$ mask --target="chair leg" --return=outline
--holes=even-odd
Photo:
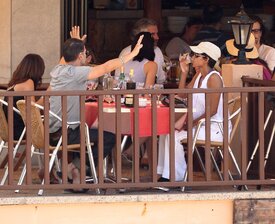
[[[236,160],[234,155],[230,147],[228,147],[229,151],[229,153],[232,159],[236,169],[237,169],[237,171],[241,179],[241,175],[242,175],[239,167]],[[247,186],[245,184],[244,186],[245,190],[248,190]]]
[[[231,180],[233,181],[234,179],[232,175],[230,170],[228,168],[228,173]],[[223,157],[222,150],[220,149],[218,149],[218,151],[222,159],[223,160],[224,160]]]
[[[220,179],[221,180],[223,181],[223,178],[220,170],[214,156],[212,151],[210,151],[210,156],[211,158],[215,168],[217,172]]]
[[[86,135],[86,144],[88,155],[90,166],[92,176],[95,184],[99,183],[98,182],[98,180],[95,166],[92,150],[91,146],[88,126],[86,124],[86,129],[85,127],[86,133],[85,131]],[[96,190],[97,195],[98,194],[100,194],[100,190],[98,187]]]
[[[266,153],[264,164],[265,167],[266,165],[267,159],[268,159],[271,148],[273,141],[273,140],[275,133],[275,125],[274,123],[273,128],[270,139]]]
[[[204,165],[203,161],[199,152],[196,146],[194,150],[195,151],[199,160],[199,163],[203,172],[204,172],[205,175],[206,173],[206,169]]]
[[[60,144],[57,145],[56,148],[55,148],[50,156],[51,156],[49,163],[49,173],[50,173],[53,167],[54,163],[56,164],[56,161],[58,164],[57,153],[61,143],[61,142],[60,140]],[[41,189],[38,192],[38,194],[40,197],[43,193],[43,189]],[[44,185],[44,180],[43,178],[41,185]],[[59,165],[58,166],[59,168]]]
[[[22,185],[23,182],[26,174],[26,163],[25,163],[21,174],[17,185]],[[32,158],[35,148],[32,146],[31,149],[31,158]],[[16,191],[15,189],[15,193],[19,193],[19,192],[18,188]]]
[[[5,143],[6,142],[2,140],[0,144],[0,155],[4,147]]]
[[[13,162],[18,151],[20,145],[22,141],[25,134],[26,128],[24,128],[19,139],[18,139],[17,143],[14,148],[13,151]],[[4,185],[5,182],[8,176],[8,165],[6,165],[5,172],[1,181],[0,185]],[[0,155],[1,153],[3,148],[4,148],[5,143],[3,140],[0,145]]]
[[[259,146],[259,139],[258,139],[255,146],[252,154],[250,158],[249,162],[247,166],[246,172],[248,172],[249,169],[256,153]],[[264,124],[264,132],[265,130],[267,125],[273,112],[274,111],[270,110],[268,115]],[[273,139],[274,135],[275,128],[274,130],[275,125],[274,127],[273,125],[273,129],[272,133],[274,134],[271,135],[271,139]],[[269,143],[272,142],[271,140]]]
[[[1,181],[0,185],[4,185],[8,176],[8,163],[5,168],[5,172]],[[16,145],[13,152],[13,160],[14,160],[16,155],[21,142],[20,140],[19,140]]]
[[[8,166],[6,163],[5,168],[5,172],[2,178],[0,185],[4,185],[8,175]],[[0,148],[0,155],[2,151],[5,146],[5,142],[3,141],[1,141]],[[5,160],[3,163],[3,166],[6,162]]]

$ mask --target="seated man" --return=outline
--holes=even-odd
[[[202,42],[197,46],[190,46],[192,53],[192,58],[191,58],[193,67],[196,68],[196,74],[186,88],[199,88],[216,89],[223,88],[223,81],[221,75],[213,69],[221,54],[220,49],[215,45],[209,42]],[[175,124],[175,175],[176,181],[183,181],[186,170],[186,164],[183,147],[181,144],[181,140],[187,137],[187,129],[186,125],[187,117],[185,113]],[[157,172],[161,175],[160,181],[169,181],[170,175],[169,160],[170,144],[169,135],[167,135],[164,144],[160,145],[159,152],[164,154],[160,157],[164,159],[159,161]],[[193,102],[192,106],[195,111],[193,114],[193,134],[199,119],[206,118],[205,103],[205,93],[197,93],[193,95]],[[223,119],[223,99],[220,93],[210,94],[210,106],[211,118],[220,120]],[[217,124],[211,124],[211,140],[219,141],[223,141],[223,136]],[[188,72],[189,66],[185,58],[180,61],[182,73],[181,79],[183,80],[181,85],[185,86],[185,82]],[[198,135],[198,139],[205,140],[205,129],[204,125]],[[231,124],[229,124],[229,134],[231,130]]]
[[[154,40],[154,43],[155,47],[154,48],[155,56],[154,63],[155,61],[158,67],[157,70],[157,78],[156,82],[158,83],[162,83],[166,81],[166,75],[162,68],[164,61],[164,57],[160,49],[157,45],[158,39],[159,41],[157,22],[151,19],[145,18],[140,18],[135,24],[132,31],[131,36],[131,40],[134,40],[135,37],[138,33],[143,32],[149,32]],[[120,56],[124,56],[122,55],[127,54],[131,51],[131,45],[128,46],[121,51]],[[119,77],[120,72],[120,68],[115,71],[115,77]]]
[[[62,56],[60,63],[54,67],[50,74],[51,78],[50,86],[52,91],[77,90],[86,90],[87,86],[87,80],[92,80],[112,71],[117,68],[122,66],[136,56],[142,46],[141,43],[143,36],[140,37],[135,47],[131,52],[119,58],[110,60],[103,64],[95,67],[85,66],[86,60],[86,50],[83,42],[78,35],[73,35],[78,38],[74,38],[68,39],[64,44]],[[80,111],[79,96],[67,96],[67,122],[80,121]],[[104,132],[104,157],[110,154],[115,144],[115,138],[114,134],[108,132]],[[68,144],[80,144],[80,125],[70,126],[68,133]],[[62,118],[61,101],[61,96],[52,96],[50,99],[50,110]],[[62,123],[53,117],[50,117],[50,132],[53,137],[57,133],[61,133]],[[90,140],[95,143],[93,150],[95,161],[97,161],[98,151],[97,145],[98,139],[98,129],[90,129]],[[78,169],[74,169],[75,167],[72,167],[73,175],[73,183],[80,183],[80,177]],[[76,167],[79,165],[76,158],[74,158]],[[77,29],[79,32],[79,28],[74,28]]]

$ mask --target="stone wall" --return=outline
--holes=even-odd
[[[31,53],[40,54],[45,61],[46,69],[43,79],[44,83],[49,81],[49,71],[58,63],[60,56],[61,8],[60,1],[52,0],[12,0],[14,1],[6,0],[1,0],[0,5],[1,9],[0,18],[0,25],[2,38],[0,44],[1,49],[0,56],[1,65],[0,74],[0,83],[7,83],[18,64],[26,54]]]
[[[11,25],[11,1],[9,0],[1,0],[0,3],[0,12],[1,10],[0,17],[0,31],[1,29],[0,47],[1,51],[0,52],[0,83],[7,83],[10,77],[11,63],[11,37],[10,33]]]
[[[275,200],[273,199],[268,199],[256,200],[250,199],[252,200],[235,200],[234,203],[234,222],[235,224],[248,223],[275,223]]]

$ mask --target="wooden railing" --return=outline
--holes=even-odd
[[[157,186],[168,187],[201,186],[228,186],[237,185],[241,186],[246,185],[274,185],[275,181],[267,177],[264,165],[264,157],[267,144],[264,132],[265,115],[264,111],[265,93],[270,92],[275,92],[275,86],[263,87],[226,88],[219,90],[187,89],[181,90],[177,89],[161,90],[132,90],[85,91],[64,91],[8,92],[0,92],[0,97],[7,96],[9,105],[13,105],[13,96],[25,96],[27,103],[27,109],[26,156],[26,165],[27,169],[26,180],[23,185],[18,186],[12,167],[14,167],[13,153],[12,149],[8,151],[8,161],[9,173],[7,182],[4,185],[0,186],[0,190],[23,189],[56,189],[79,188],[101,189],[116,188],[139,188],[143,189]],[[45,133],[49,134],[49,101],[51,96],[61,96],[62,108],[63,113],[62,117],[65,122],[67,120],[66,109],[68,96],[79,96],[80,104],[80,122],[85,123],[85,98],[92,94],[98,96],[98,118],[99,124],[98,129],[99,133],[98,140],[98,183],[94,184],[86,183],[85,178],[85,143],[82,139],[80,148],[81,162],[81,184],[69,184],[67,180],[67,162],[68,158],[67,153],[67,141],[63,139],[63,149],[61,154],[63,176],[61,184],[50,184],[49,165],[49,137],[45,136],[45,140],[44,159],[45,169],[44,173],[45,181],[44,185],[33,183],[32,178],[31,146],[32,146],[30,125],[31,114],[29,109],[31,102],[31,96],[39,97],[44,95],[44,105]],[[192,102],[192,97],[194,93],[205,93],[206,99],[206,130],[205,161],[204,163],[206,168],[205,179],[197,180],[194,173],[192,147],[193,139],[192,135],[188,134],[188,143],[186,148],[188,165],[188,177],[186,181],[175,181],[175,160],[174,156],[170,156],[170,182],[158,182],[157,167],[157,157],[158,139],[156,127],[157,121],[155,114],[157,110],[157,94],[168,94],[170,98],[171,102],[169,110],[170,115],[169,119],[170,125],[170,155],[174,155],[174,137],[175,109],[174,98],[176,93],[186,93],[188,96],[188,102]],[[220,92],[223,99],[223,107],[226,112],[229,109],[227,103],[232,93],[236,94],[240,94],[241,100],[240,140],[237,151],[239,156],[238,161],[242,174],[240,178],[235,178],[231,181],[230,174],[227,170],[231,167],[228,149],[228,145],[225,140],[228,139],[228,131],[224,133],[224,146],[223,153],[224,159],[221,164],[223,180],[219,180],[213,172],[211,168],[210,147],[210,109],[208,105],[210,93]],[[123,170],[121,155],[121,125],[122,119],[121,106],[121,96],[125,94],[133,94],[134,98],[134,106],[133,108],[135,112],[139,110],[138,99],[139,95],[144,94],[151,95],[152,130],[151,161],[150,177],[144,181],[140,179],[139,148],[139,113],[135,113],[133,116],[134,127],[132,136],[134,149],[133,156],[133,168],[131,181],[126,182],[122,181],[122,168]],[[116,144],[114,149],[116,157],[114,182],[106,182],[104,173],[103,148],[103,133],[104,129],[103,108],[103,96],[107,94],[115,96],[116,107],[115,124]],[[252,93],[257,95],[258,99],[258,135],[254,138],[259,139],[258,162],[257,175],[252,178],[247,174],[246,170],[248,162],[249,152],[254,149],[249,148],[248,139],[248,135],[255,130],[249,130],[248,124],[255,121],[249,120],[248,97]],[[13,119],[11,115],[8,119],[9,125],[9,137],[8,146],[13,145]],[[192,133],[192,116],[188,116],[188,133]],[[188,103],[187,113],[191,114],[193,110],[191,104],[192,103]],[[84,125],[81,125],[81,136],[84,136]],[[228,127],[228,120],[224,119],[224,127]],[[61,130],[66,134],[66,126]],[[234,168],[231,174],[235,177]],[[10,115],[12,113],[12,109],[8,109]],[[274,151],[274,146],[270,148]],[[225,114],[225,119],[228,115]]]

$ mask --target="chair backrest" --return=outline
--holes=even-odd
[[[241,115],[241,104],[240,97],[237,97],[230,101],[229,100],[229,105],[231,109],[230,110],[230,115],[229,120],[231,120],[232,126],[232,130],[230,136],[230,142],[231,142],[235,134],[238,127]]]
[[[37,107],[35,105],[32,101],[31,104],[31,135],[32,143],[35,148],[42,149],[44,148],[44,127],[43,122],[41,116],[40,109]],[[17,102],[17,106],[20,111],[22,118],[26,126],[26,104],[25,100],[20,100],[18,101]]]
[[[1,126],[0,131],[0,136],[3,141],[8,142],[8,124],[3,108],[3,106],[7,106],[7,103],[4,101],[0,99],[0,128]]]

